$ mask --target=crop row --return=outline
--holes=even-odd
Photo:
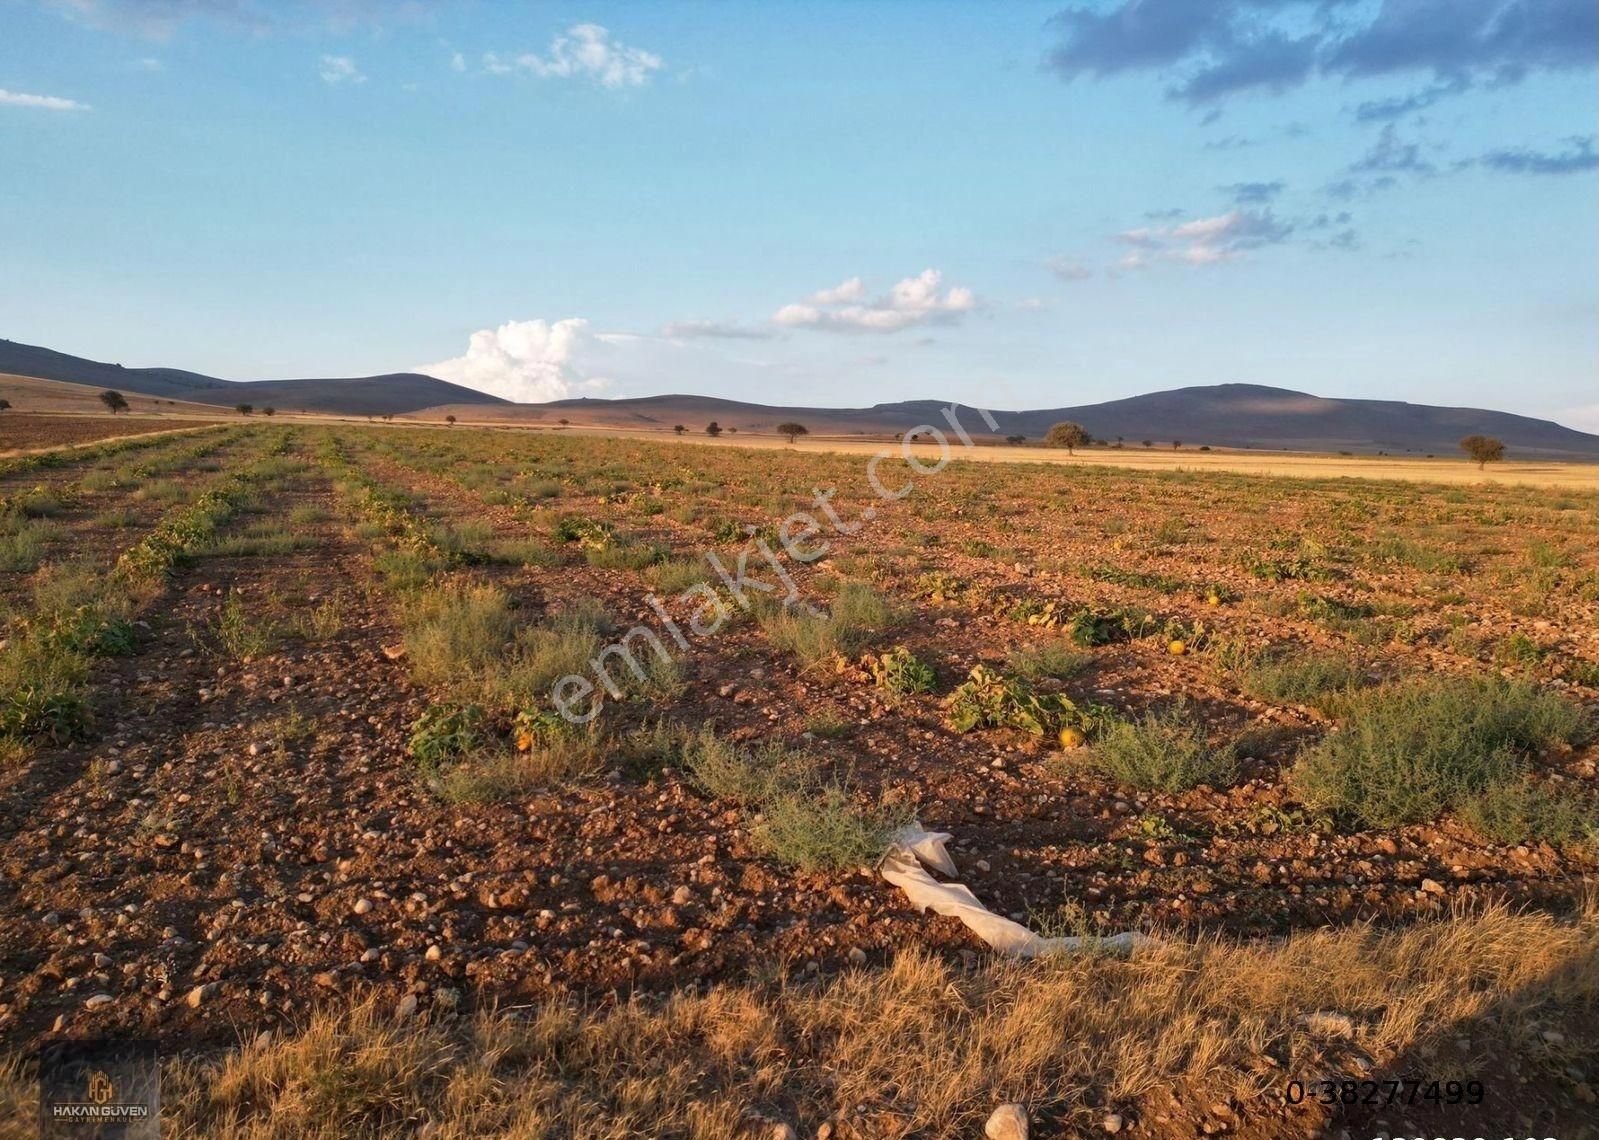
[[[203,492],[194,502],[171,509],[148,535],[123,553],[109,576],[86,564],[59,567],[35,588],[33,613],[15,622],[0,650],[0,763],[23,755],[29,743],[44,740],[59,744],[86,735],[91,727],[87,682],[93,658],[130,652],[134,647],[133,618],[158,595],[163,577],[182,559],[198,552],[258,486],[280,475],[289,440],[286,432],[270,443],[267,454]]]

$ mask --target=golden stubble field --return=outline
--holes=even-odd
[[[1027,1103],[1040,1135],[1308,1135],[1323,1127],[1493,1128],[1582,1136],[1595,1088],[1595,707],[1599,697],[1593,488],[1262,476],[1232,471],[893,459],[818,448],[701,447],[582,434],[242,421],[179,436],[107,441],[55,455],[0,460],[0,859],[0,1032],[12,1058],[3,1096],[27,1105],[30,1048],[56,1036],[137,1033],[161,1039],[179,1135],[286,1135],[596,1135],[972,1135],[1000,1101]],[[949,832],[962,879],[992,909],[1048,934],[1146,933],[1156,949],[1031,963],[999,962],[957,921],[918,913],[870,867],[908,819]],[[1437,1079],[1414,1103],[1299,1103],[1292,1081]]]

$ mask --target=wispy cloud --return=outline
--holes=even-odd
[[[814,293],[803,302],[784,306],[772,316],[773,322],[783,326],[852,333],[891,333],[918,326],[956,323],[976,307],[976,297],[970,289],[962,287],[943,288],[942,274],[930,268],[916,276],[903,279],[894,285],[888,294],[862,304],[867,291],[860,278],[852,278],[833,288]]]
[[[1075,282],[1089,279],[1094,276],[1094,271],[1075,258],[1064,255],[1057,255],[1046,259],[1045,266],[1058,280],[1069,282]]]
[[[1219,215],[1197,218],[1174,225],[1136,228],[1116,234],[1116,241],[1131,248],[1118,264],[1123,269],[1143,268],[1157,261],[1171,261],[1195,264],[1210,264],[1240,259],[1249,251],[1286,241],[1295,230],[1294,224],[1277,218],[1270,210],[1238,209]]]
[[[91,109],[89,105],[69,98],[16,92],[0,89],[0,105],[57,111],[85,111]]]
[[[1591,136],[1568,139],[1568,149],[1562,152],[1539,152],[1524,148],[1502,149],[1489,152],[1477,159],[1483,166],[1502,172],[1550,175],[1571,174],[1599,169],[1599,155],[1595,149],[1595,139]]]
[[[1242,205],[1259,205],[1268,203],[1280,195],[1286,187],[1286,183],[1280,180],[1269,181],[1239,182],[1220,187],[1220,191],[1226,194],[1236,203]]]
[[[614,41],[606,28],[593,24],[578,24],[553,39],[547,54],[525,53],[509,56],[490,52],[483,57],[484,69],[493,74],[529,73],[541,78],[582,78],[611,89],[643,86],[664,64],[662,58],[654,53]]]
[[[742,325],[736,322],[724,322],[704,320],[669,323],[661,328],[661,336],[671,339],[690,339],[701,338],[724,339],[769,339],[773,334],[769,330]]]
[[[1145,70],[1168,78],[1167,97],[1194,106],[1210,105],[1248,91],[1284,91],[1318,75],[1349,79],[1431,74],[1436,82],[1413,96],[1364,104],[1357,117],[1379,119],[1406,114],[1480,82],[1508,83],[1538,71],[1592,69],[1599,60],[1599,8],[1589,0],[1387,0],[1366,6],[1332,0],[1121,0],[1107,4],[1076,1],[1054,19],[1061,37],[1046,64],[1065,80]]]
[[[354,85],[366,82],[367,78],[360,70],[352,58],[348,56],[323,55],[319,65],[319,76],[328,85]]]

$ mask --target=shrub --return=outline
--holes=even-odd
[[[1123,784],[1136,788],[1174,793],[1203,784],[1218,787],[1231,783],[1237,770],[1231,747],[1212,747],[1204,727],[1181,700],[1163,711],[1151,712],[1136,721],[1117,721],[1104,728],[1081,762]]]
[[[404,636],[411,671],[420,683],[451,686],[461,690],[471,689],[501,657],[515,630],[507,595],[494,586],[450,583],[426,591],[417,599],[406,616]]]
[[[460,760],[443,771],[439,784],[440,794],[449,801],[469,803],[504,802],[523,798],[535,789],[593,774],[607,758],[599,730],[579,731],[568,730],[563,722],[561,728],[538,733],[525,748],[469,750]]]
[[[1332,695],[1350,692],[1369,683],[1368,675],[1361,663],[1345,654],[1334,651],[1302,649],[1267,654],[1245,665],[1240,680],[1243,688],[1252,695],[1264,700],[1297,702],[1314,704]]]
[[[717,798],[735,800],[750,814],[752,837],[762,849],[785,863],[807,870],[853,867],[872,863],[886,851],[892,833],[910,820],[909,812],[887,806],[857,807],[845,783],[821,777],[814,759],[770,743],[750,752],[716,736],[709,728],[683,738],[681,759],[704,791]]]
[[[839,590],[829,613],[819,614],[791,606],[776,608],[762,616],[761,623],[774,647],[794,654],[805,666],[810,667],[836,656],[852,656],[863,648],[872,634],[898,623],[901,615],[879,592],[866,583],[848,582]]]
[[[1582,836],[1594,817],[1593,806],[1563,798],[1542,785],[1520,780],[1490,786],[1461,805],[1460,816],[1469,827],[1491,841],[1504,844],[1546,842],[1557,845],[1568,843]]]
[[[1386,685],[1349,698],[1341,727],[1304,752],[1289,773],[1296,794],[1313,806],[1336,810],[1364,824],[1381,828],[1429,820],[1498,785],[1522,780],[1527,752],[1561,742],[1576,743],[1589,731],[1583,710],[1556,695],[1543,693],[1528,683],[1494,677],[1428,679]]]

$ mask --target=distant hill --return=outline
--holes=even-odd
[[[499,398],[421,374],[403,373],[352,378],[309,378],[239,382],[171,368],[126,368],[119,364],[98,362],[12,341],[0,340],[0,372],[115,389],[125,392],[226,407],[246,402],[259,406],[271,405],[283,411],[307,411],[343,415],[404,414],[446,404],[480,406],[507,403]]]
[[[1102,403],[1035,410],[993,412],[1000,436],[1018,434],[1040,440],[1051,425],[1064,419],[1078,422],[1099,439],[1166,444],[1179,439],[1186,445],[1288,450],[1458,454],[1458,439],[1475,432],[1500,438],[1516,456],[1591,460],[1599,457],[1599,437],[1536,418],[1480,409],[1439,407],[1392,401],[1328,398],[1260,385],[1224,384],[1183,388]],[[564,418],[576,424],[669,428],[679,422],[699,432],[709,420],[744,431],[769,432],[786,419],[803,423],[814,433],[837,435],[892,435],[923,425],[945,426],[941,401],[907,401],[850,409],[760,405],[690,394],[626,399],[573,399],[538,405],[503,405],[492,410],[492,418],[521,422],[554,422]],[[988,435],[979,416],[969,408],[960,421],[972,435]],[[469,409],[457,409],[457,415],[478,417]]]
[[[166,367],[128,369],[0,339],[0,371],[228,408],[238,403],[344,415],[424,415],[435,420],[450,412],[464,421],[553,424],[565,419],[574,424],[667,430],[679,422],[698,432],[712,419],[741,431],[769,433],[787,419],[805,424],[813,434],[841,436],[891,436],[927,424],[943,427],[942,401],[917,400],[853,408],[774,406],[689,394],[623,399],[573,399],[541,404],[516,404],[425,375],[410,373],[343,379],[294,379],[236,382]],[[974,410],[961,416],[962,425],[974,436],[1019,434],[1036,441],[1061,419],[1078,422],[1099,439],[1127,441],[1277,450],[1457,454],[1459,438],[1477,432],[1502,439],[1513,457],[1599,460],[1599,437],[1545,420],[1483,409],[1429,406],[1395,401],[1326,398],[1290,390],[1250,384],[1223,384],[1162,391],[1103,403],[1034,410],[993,412],[998,430],[989,434]]]

